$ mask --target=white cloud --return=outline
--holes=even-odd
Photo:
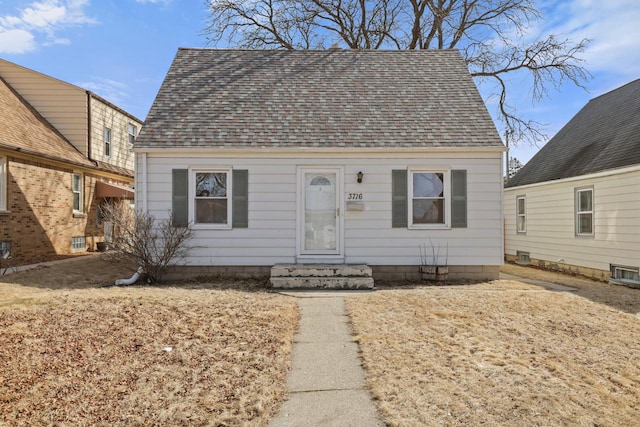
[[[72,26],[96,23],[96,21],[85,14],[85,9],[88,4],[87,0],[43,0],[33,2],[18,10],[17,15],[10,15],[0,16],[0,53],[24,53],[36,49],[39,44],[46,46],[56,44],[67,44],[71,42],[68,38],[59,36],[56,34]]]
[[[588,0],[557,0],[548,5],[552,8],[548,13],[550,27],[546,32],[564,34],[575,41],[585,38],[591,39],[591,43],[583,55],[587,66],[592,72],[611,72],[632,79],[640,77],[640,12],[637,0],[618,0],[614,1]]]
[[[125,100],[130,97],[130,90],[126,84],[124,83],[109,79],[99,78],[97,80],[82,82],[76,82],[75,85],[91,91],[104,98],[114,104],[119,105],[123,104]]]
[[[0,53],[13,54],[19,54],[33,50],[35,46],[34,38],[32,34],[25,30],[13,29],[15,30],[0,31]]]

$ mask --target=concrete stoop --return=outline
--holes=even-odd
[[[368,265],[356,264],[276,264],[271,269],[271,274],[270,281],[272,288],[279,289],[372,289],[374,285],[372,270]]]

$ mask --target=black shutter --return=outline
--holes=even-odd
[[[237,228],[248,228],[248,170],[236,170],[234,169],[232,173],[232,227]]]
[[[451,209],[452,213],[451,217],[452,221],[452,227],[457,228],[467,228],[467,170],[451,170],[452,190],[452,194]]]
[[[407,195],[408,191],[407,170],[392,170],[392,227],[397,228],[406,228],[408,225],[408,199]]]
[[[177,227],[186,227],[188,224],[188,169],[172,169],[172,203],[173,225]]]

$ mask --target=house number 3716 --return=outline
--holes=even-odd
[[[348,193],[347,198],[347,200],[362,200],[363,198],[363,193]]]

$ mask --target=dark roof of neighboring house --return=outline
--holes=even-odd
[[[4,80],[0,77],[0,148],[4,148],[49,159],[82,166],[95,168],[95,165],[82,154]]]
[[[458,50],[380,51],[335,49],[318,51],[185,49],[181,48],[177,53],[155,100],[135,145],[135,149],[174,147],[416,147],[502,147],[502,142],[463,60]]]
[[[640,164],[640,78],[625,85],[591,100],[509,181],[506,187],[512,187],[566,178],[634,165]]]

